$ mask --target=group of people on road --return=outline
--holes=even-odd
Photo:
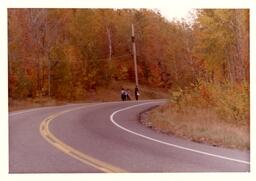
[[[123,101],[127,101],[131,100],[131,94],[130,89],[126,89],[122,88],[121,91],[121,100]],[[140,93],[139,95],[139,90],[137,86],[135,88],[135,99],[138,100]]]

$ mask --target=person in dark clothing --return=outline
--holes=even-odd
[[[136,100],[138,100],[140,93],[139,95],[139,90],[137,86],[135,88],[135,96]]]
[[[121,92],[121,97],[122,101],[125,101],[126,99],[126,95],[124,94],[126,94],[124,89],[122,87]]]

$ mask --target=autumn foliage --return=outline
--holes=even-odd
[[[231,116],[238,120],[242,116],[248,117],[249,83],[249,10],[229,9],[215,9],[197,10],[193,22],[167,21],[157,10],[137,9],[8,9],[9,83],[9,98],[14,99],[19,99],[45,97],[50,97],[63,100],[78,100],[86,97],[86,93],[95,91],[99,87],[109,87],[112,81],[134,81],[133,57],[131,41],[131,23],[135,26],[139,81],[142,84],[154,87],[160,87],[171,90],[172,100],[176,101],[177,107],[183,101],[194,106],[199,105],[206,106],[221,106],[220,115],[224,111],[228,112],[233,109],[235,115]],[[235,100],[229,99],[230,95],[237,96]]]
[[[142,92],[141,98],[161,98],[163,94],[157,90],[164,90],[169,96],[169,103],[148,113],[149,117],[144,124],[166,133],[184,137],[199,142],[205,142],[215,145],[222,145],[233,148],[250,149],[249,130],[250,126],[249,71],[249,10],[243,9],[204,9],[196,10],[192,22],[168,21],[156,10],[140,9],[8,9],[8,42],[9,88],[9,103],[16,102],[21,103],[28,100],[33,100],[38,106],[47,105],[60,101],[66,102],[78,100],[89,101],[104,101],[120,99],[119,92],[121,88],[120,82],[133,89],[135,79],[134,74],[131,34],[131,23],[135,28],[135,40],[136,44],[139,81]],[[99,98],[90,95],[97,94]]]

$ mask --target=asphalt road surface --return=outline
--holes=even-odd
[[[83,104],[73,104],[62,106],[32,109],[24,111],[14,112],[9,114],[9,173],[90,173],[113,172],[223,172],[246,172],[250,171],[250,153],[247,151],[241,151],[214,147],[209,145],[201,144],[159,133],[145,127],[138,122],[138,114],[150,108],[164,103],[164,100],[150,100],[148,101],[137,101],[118,102]]]

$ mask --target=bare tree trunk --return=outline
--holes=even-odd
[[[242,81],[245,79],[245,73],[243,60],[242,55],[242,46],[243,40],[242,36],[243,30],[242,31],[243,26],[243,22],[240,21],[244,18],[243,17],[240,10],[236,10],[234,14],[235,14],[234,21],[236,26],[234,27],[235,29],[236,36],[235,45],[234,49],[235,49],[236,58],[236,62],[237,76],[237,81],[241,82]]]

